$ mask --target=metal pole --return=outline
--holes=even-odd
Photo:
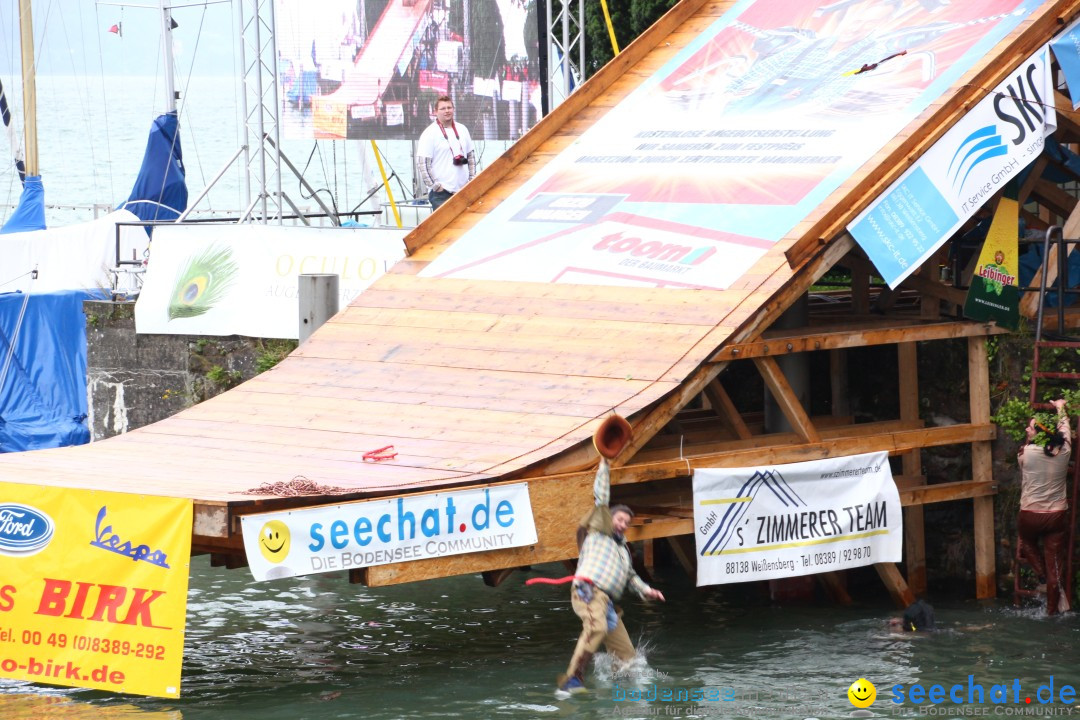
[[[34,55],[31,0],[20,0],[19,5],[21,56],[23,79],[25,171],[26,176],[39,176],[36,119],[36,69]]]
[[[299,304],[299,341],[302,345],[319,327],[339,311],[339,276],[335,274],[302,274],[298,276]]]
[[[159,4],[162,29],[161,35],[164,64],[164,87],[166,95],[165,113],[174,113],[177,109],[177,100],[175,88],[173,48],[171,11],[163,0],[159,0]]]
[[[241,121],[239,130],[243,169],[242,176],[242,203],[251,204],[250,161],[250,152],[248,93],[247,75],[248,71],[247,62],[244,4],[250,0],[238,0],[236,4],[238,25],[241,37],[238,46],[240,71],[238,81],[238,94],[241,105]]]
[[[1048,268],[1050,244],[1050,239],[1054,230],[1062,231],[1061,226],[1052,226],[1046,230],[1043,245],[1043,256],[1042,275],[1039,292],[1039,298],[1035,339],[1036,344],[1041,341],[1047,278],[1048,278]],[[1061,258],[1059,258],[1059,273],[1061,266]],[[1037,372],[1038,368],[1037,366],[1032,370]]]

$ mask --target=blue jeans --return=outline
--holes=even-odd
[[[428,194],[428,198],[434,212],[443,204],[454,194],[445,190],[430,190]]]

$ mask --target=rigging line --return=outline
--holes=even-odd
[[[99,78],[101,85],[101,105],[104,125],[105,127],[106,157],[112,157],[111,149],[108,96],[106,92],[104,58],[103,48],[101,44],[101,36],[98,31],[94,36],[97,44],[99,68]],[[108,181],[109,205],[113,206],[116,195],[112,163],[107,163],[106,169]],[[100,28],[102,24],[100,13],[100,8],[95,2],[95,27]],[[124,45],[121,35],[120,39],[121,65],[123,67],[123,53]],[[122,29],[123,15],[123,10],[121,6],[121,19],[120,24]],[[95,165],[95,174],[99,171]]]
[[[20,274],[2,283],[0,283],[0,287],[2,287],[13,282],[22,278],[33,274],[35,270],[31,270]]]
[[[0,371],[0,391],[3,388],[11,363],[24,318],[29,298],[31,294],[29,288],[24,295],[22,306],[12,335],[2,371]],[[37,274],[37,267],[31,273],[31,286]]]

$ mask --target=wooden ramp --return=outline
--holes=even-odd
[[[823,273],[854,250],[844,226],[964,112],[1075,13],[1080,0],[1046,2],[917,119],[725,290],[681,290],[427,278],[416,275],[534,173],[735,4],[729,1],[684,0],[406,239],[411,256],[352,303],[280,365],[241,386],[156,424],[88,446],[0,456],[0,481],[192,498],[196,509],[194,549],[219,553],[229,565],[243,562],[238,514],[337,501],[325,494],[283,498],[254,488],[302,479],[340,490],[351,499],[529,478],[540,541],[535,547],[369,569],[356,578],[376,585],[576,556],[567,523],[591,502],[592,432],[612,410],[630,418],[635,428],[634,452],[645,446],[689,401],[705,392],[714,407],[733,408],[716,379],[742,347],[756,363],[794,428],[794,433],[759,441],[736,414],[727,414],[731,453],[726,460],[713,443],[693,464],[714,466],[749,461],[749,451],[779,444],[770,457],[780,462],[876,448],[898,453],[938,442],[988,443],[992,433],[986,412],[974,405],[972,420],[936,437],[912,418],[869,432],[821,431],[798,405],[767,346],[753,343]],[[984,335],[994,331],[971,323],[921,323],[916,316],[909,335],[890,334],[878,319],[861,340],[791,339],[800,349],[847,347],[853,342],[889,342]],[[667,450],[614,476],[623,485],[685,480],[692,463],[667,442]],[[657,511],[636,537],[655,537],[692,532],[686,513]],[[686,484],[660,487],[651,504],[687,505]],[[364,461],[364,453],[391,445],[398,455],[389,461]],[[973,497],[976,491],[958,490],[949,497]]]

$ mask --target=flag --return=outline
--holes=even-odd
[[[109,28],[108,32],[119,35],[122,38],[122,29],[121,22],[113,25]]]

